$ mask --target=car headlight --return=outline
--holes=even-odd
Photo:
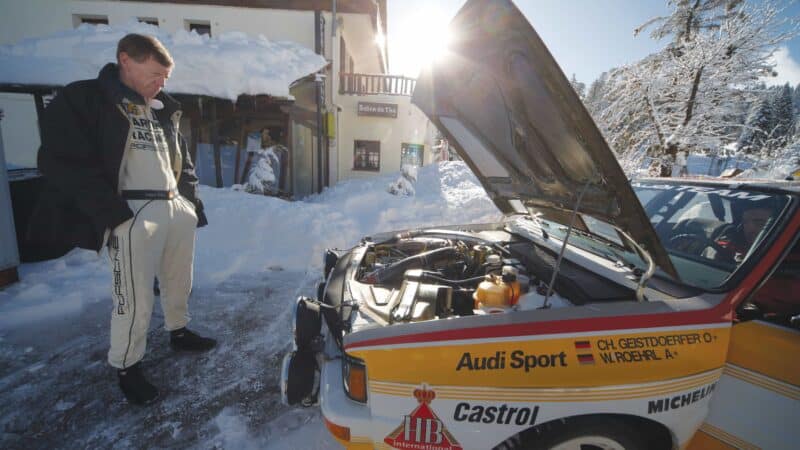
[[[343,373],[344,389],[347,396],[351,399],[361,403],[367,403],[367,382],[366,367],[363,361],[348,355],[345,353],[343,357]]]

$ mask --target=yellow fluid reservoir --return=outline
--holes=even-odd
[[[502,308],[511,306],[512,288],[507,284],[498,276],[490,274],[479,284],[473,296],[475,309],[497,307]],[[519,288],[517,286],[517,294]]]

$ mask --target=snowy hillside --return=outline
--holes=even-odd
[[[225,189],[203,187],[202,194],[210,224],[198,232],[195,265],[195,286],[189,305],[194,318],[190,326],[220,339],[219,348],[202,356],[174,355],[168,348],[161,310],[155,307],[143,369],[165,395],[155,406],[141,408],[126,404],[116,385],[116,376],[105,361],[108,344],[111,276],[105,257],[90,251],[76,250],[57,260],[20,266],[22,281],[0,292],[0,448],[138,448],[151,447],[308,449],[339,447],[323,428],[317,409],[293,409],[280,405],[278,385],[280,360],[290,344],[290,308],[297,295],[312,295],[319,277],[325,247],[350,247],[365,235],[394,229],[496,220],[501,216],[464,163],[444,163],[420,169],[414,198],[387,194],[386,188],[398,174],[342,183],[304,201],[292,202]]]

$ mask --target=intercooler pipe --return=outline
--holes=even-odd
[[[409,257],[374,272],[367,277],[367,281],[376,284],[386,284],[401,280],[407,270],[423,268],[428,265],[457,256],[458,252],[455,246],[450,246],[432,250]]]

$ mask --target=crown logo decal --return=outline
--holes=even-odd
[[[436,395],[433,390],[427,390],[428,385],[423,385],[422,389],[415,389],[413,395],[417,399],[418,403],[428,405],[435,399]]]

